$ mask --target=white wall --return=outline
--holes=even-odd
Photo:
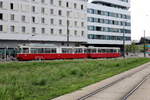
[[[37,2],[32,2],[32,0],[0,0],[1,1],[3,2],[3,8],[0,8],[0,13],[3,13],[4,20],[0,20],[0,24],[3,25],[3,30],[4,31],[0,32],[0,40],[27,40],[29,39],[37,41],[66,41],[67,39],[67,22],[67,11],[70,11],[71,15],[68,19],[69,19],[72,24],[69,27],[72,33],[70,33],[70,41],[75,42],[86,42],[87,38],[87,29],[86,27],[87,23],[86,14],[87,6],[86,1],[80,0],[71,0],[73,1],[67,0],[61,0],[62,1],[62,5],[61,8],[58,4],[58,2],[59,0],[54,0],[54,5],[51,5],[49,1],[51,0],[44,0],[46,1],[45,4],[41,4],[40,0],[34,0]],[[10,14],[14,14],[15,16],[15,20],[13,21],[10,20]],[[23,15],[26,16],[26,22],[22,22],[21,20],[21,16]],[[11,32],[10,30],[10,26],[13,25],[15,26],[15,32]],[[22,25],[26,27],[26,31],[24,34],[21,29]],[[54,18],[54,25],[51,25],[50,22],[50,18]],[[10,7],[10,3],[13,3],[14,5],[14,10],[11,10]],[[43,25],[41,22],[41,18],[43,17],[45,18],[45,22]],[[32,33],[32,27],[36,27],[36,33]],[[41,9],[42,7],[45,8],[45,13],[43,14],[41,13]],[[50,9],[54,9],[54,15],[51,15],[50,13]],[[58,10],[62,10],[62,16],[59,16],[58,14]],[[43,35],[41,32],[41,28],[45,28],[45,32],[46,31]],[[54,30],[54,34],[51,34],[50,32],[50,28],[53,28]],[[35,16],[35,23],[32,23],[32,16]],[[79,25],[78,26],[74,26],[74,21],[77,21]],[[35,13],[32,12],[32,6],[35,6]],[[62,34],[59,34],[57,30],[62,29]],[[78,31],[77,36],[74,35],[74,31],[76,30]],[[62,21],[62,25],[59,25],[59,21],[57,21],[61,19]],[[66,7],[66,2],[69,2],[69,8]],[[84,22],[84,27],[81,27],[81,22]],[[77,8],[74,8],[74,3],[78,4],[77,5]],[[84,10],[81,10],[81,5],[85,6],[84,7]],[[81,32],[82,31],[84,31],[84,35],[82,37]]]

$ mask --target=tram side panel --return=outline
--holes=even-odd
[[[108,49],[104,48],[106,49],[100,48],[90,48],[88,51],[88,57],[91,58],[114,58],[122,56],[121,55],[119,51],[117,50],[119,49]]]
[[[106,49],[100,48],[83,48],[79,47],[75,48],[69,47],[64,47],[62,48],[35,48],[37,49],[33,48],[25,48],[24,52],[17,54],[17,58],[20,60],[26,61],[33,60],[37,60],[39,59],[44,60],[61,59],[74,59],[91,58],[113,58],[120,57],[121,55],[118,49],[112,49],[104,48]]]

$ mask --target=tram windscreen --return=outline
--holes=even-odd
[[[29,53],[29,48],[25,48],[21,49],[24,51],[21,52],[25,53]]]

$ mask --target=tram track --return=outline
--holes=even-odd
[[[118,80],[114,81],[109,84],[106,85],[100,88],[98,88],[98,89],[88,94],[81,97],[76,100],[85,100],[97,94],[97,93],[104,91],[106,89],[113,86],[114,85],[122,81],[121,81],[130,77],[133,75],[149,67],[149,66],[146,67],[142,67],[142,68],[136,71],[133,72],[118,79]],[[137,88],[140,87],[145,81],[147,77],[150,76],[150,74],[147,75],[147,76],[144,77],[144,79],[140,82],[141,85],[138,84],[138,85],[136,85]],[[124,98],[127,98],[127,95],[129,95],[128,93],[121,100],[128,100]],[[134,92],[134,91],[131,91],[134,90],[132,89],[130,92]],[[138,85],[140,85],[138,86]],[[150,65],[150,64],[149,64]],[[136,90],[136,89],[135,89]]]
[[[123,96],[120,100],[127,100],[138,88],[142,85],[143,85],[144,82],[150,77],[150,73],[144,77],[140,82],[135,85],[136,86],[132,88],[128,93]]]

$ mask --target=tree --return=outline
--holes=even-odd
[[[135,53],[140,51],[140,50],[139,46],[134,43],[130,44],[132,45],[127,45],[126,48],[126,52],[128,52]]]

